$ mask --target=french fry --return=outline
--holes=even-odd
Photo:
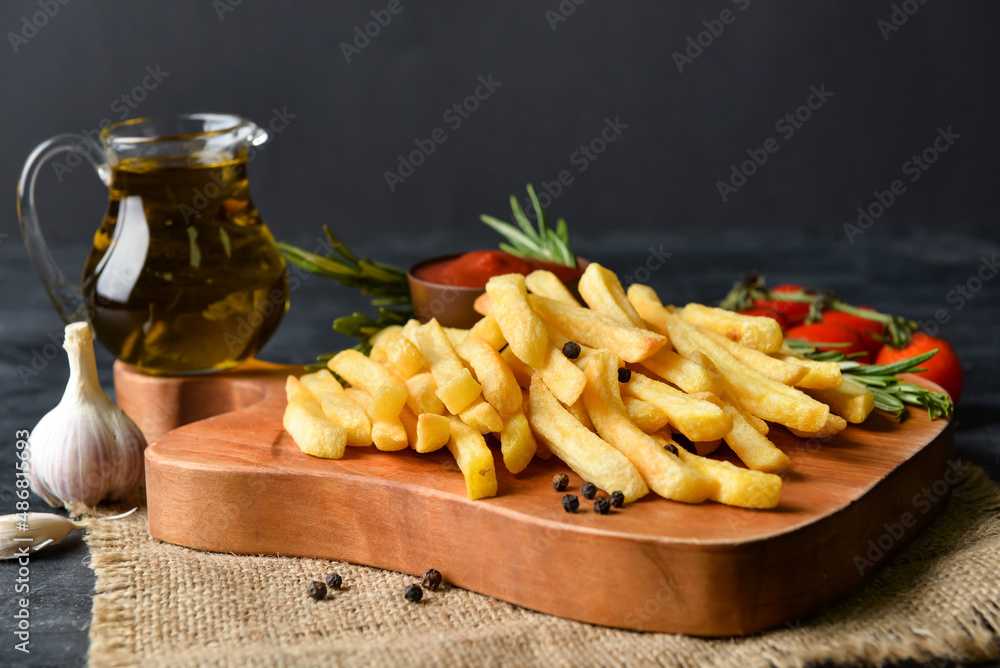
[[[790,428],[788,429],[795,435],[804,438],[827,438],[845,429],[847,425],[847,421],[843,418],[835,414],[831,413],[827,418],[827,422],[821,430],[814,432],[805,432]]]
[[[380,330],[371,337],[370,342],[372,346],[368,356],[374,361],[379,363],[383,363],[387,361],[386,349],[387,343],[387,339],[391,337],[393,333],[402,334],[402,327],[397,325],[391,325]]]
[[[582,424],[586,428],[590,431],[597,433],[587,411],[582,397],[575,402],[565,406],[566,410]]]
[[[401,327],[397,330],[388,333],[378,341],[383,347],[386,358],[385,362],[394,368],[404,379],[408,379],[417,373],[424,367],[425,363],[423,356],[415,345],[403,335]],[[369,356],[375,361],[374,354]]]
[[[406,448],[409,441],[405,428],[398,415],[392,420],[378,420],[372,414],[373,397],[366,390],[356,387],[344,388],[345,394],[363,410],[370,419],[372,424],[371,438],[376,448],[385,451],[398,451]]]
[[[422,372],[408,378],[405,382],[408,392],[407,405],[416,416],[426,413],[443,414],[445,410],[444,404],[436,393],[437,387],[430,372]]]
[[[509,415],[520,409],[522,398],[521,390],[511,368],[501,355],[486,342],[476,337],[470,337],[456,347],[456,351],[471,369],[482,388],[483,397],[502,415]]]
[[[639,362],[653,355],[666,345],[667,340],[664,336],[650,331],[621,323],[611,318],[582,307],[577,307],[536,295],[530,295],[528,299],[533,309],[545,320],[569,339],[592,348],[610,350],[627,362]]]
[[[328,370],[322,369],[314,373],[304,375],[298,380],[312,394],[319,403],[326,419],[343,428],[346,434],[346,445],[351,446],[372,446],[371,422],[363,410],[349,398],[340,384]]]
[[[484,292],[475,299],[473,307],[476,312],[485,317],[491,314],[492,307],[489,295]]]
[[[442,327],[436,320],[432,320],[414,329],[417,345],[428,364],[437,387],[436,394],[451,413],[458,414],[467,407],[481,394],[482,388],[459,358]]]
[[[449,327],[443,327],[445,333],[453,347],[457,347],[469,337],[469,330]]]
[[[459,413],[459,417],[467,424],[483,434],[494,432],[500,432],[503,428],[503,422],[501,417],[493,406],[492,406],[481,397],[477,397],[469,406]]]
[[[732,420],[733,426],[729,433],[724,436],[724,440],[749,469],[771,472],[787,469],[790,464],[788,456],[774,445],[768,438],[755,429],[738,409],[730,404],[724,404],[723,409]]]
[[[526,287],[531,293],[542,296],[571,305],[581,306],[566,286],[553,272],[540,269],[532,272],[525,277]]]
[[[519,407],[516,412],[505,419],[500,436],[501,448],[504,464],[508,471],[514,474],[522,472],[534,457],[537,450],[537,444],[527,418]]]
[[[710,459],[689,452],[674,441],[669,441],[678,451],[679,457],[684,463],[712,479],[717,483],[710,499],[726,505],[748,508],[761,509],[773,508],[778,505],[782,486],[782,479],[775,474],[739,468],[729,462]]]
[[[298,446],[304,453],[321,458],[339,459],[343,456],[346,444],[346,430],[330,421],[325,416],[319,402],[294,376],[288,376],[286,383],[286,391],[287,405],[283,415],[283,426]]]
[[[421,322],[415,318],[411,318],[402,328],[402,332],[407,339],[411,341],[414,345],[417,345],[416,331],[421,326]]]
[[[649,490],[638,470],[627,457],[585,427],[559,402],[540,378],[536,376],[532,379],[529,397],[528,420],[541,442],[547,444],[549,449],[583,479],[607,491],[621,490],[627,502],[632,502],[646,495]]]
[[[388,422],[398,418],[399,413],[407,399],[407,390],[404,382],[381,366],[356,350],[344,350],[328,361],[328,367],[352,385],[365,390],[373,397],[370,412],[373,420]]]
[[[772,353],[773,357],[788,363],[797,364],[806,368],[807,372],[795,385],[800,388],[817,389],[829,389],[839,387],[844,381],[838,362],[826,361],[818,361],[783,352]]]
[[[583,396],[589,414],[601,438],[614,447],[632,462],[650,489],[666,498],[691,503],[699,503],[715,493],[717,484],[708,477],[683,463],[677,456],[665,450],[651,437],[643,432],[630,421],[620,396],[617,364],[613,354],[602,350],[590,358],[586,374],[588,380]]]
[[[530,378],[533,372],[538,374],[560,401],[568,405],[578,400],[583,391],[586,381],[584,373],[563,355],[561,351],[549,345],[546,352],[546,356],[542,365],[533,370],[518,359],[509,348],[504,350],[501,355],[517,376],[519,385],[527,378],[527,386],[530,386]]]
[[[783,342],[783,335],[779,324],[774,319],[764,316],[754,316],[741,314],[719,308],[693,303],[685,306],[680,313],[681,318],[690,324],[699,326],[716,332],[742,345],[764,353],[776,352],[781,349]]]
[[[716,451],[722,442],[722,438],[710,441],[694,442],[692,444],[699,456],[706,457]]]
[[[685,356],[699,350],[707,355],[722,373],[728,388],[739,400],[740,404],[757,417],[805,431],[817,431],[825,425],[829,408],[798,390],[772,380],[745,365],[688,323],[674,315],[669,315],[666,322],[673,342],[679,352]]]
[[[630,420],[645,433],[654,433],[664,428],[669,422],[667,415],[655,405],[636,397],[623,395],[622,398],[625,408]]]
[[[482,435],[454,415],[448,418],[451,423],[450,435],[447,445],[464,476],[468,498],[474,500],[481,498],[495,496],[497,491],[497,481],[493,456]]]
[[[469,336],[480,339],[488,343],[494,351],[498,351],[508,345],[495,319],[492,315],[486,315],[474,324],[469,331]]]
[[[641,329],[644,325],[639,315],[630,303],[616,274],[597,263],[593,262],[588,265],[579,281],[578,288],[581,296],[590,308],[617,321]]]
[[[641,363],[644,368],[653,374],[675,385],[690,394],[701,392],[710,392],[714,394],[721,394],[725,387],[722,376],[713,369],[709,369],[696,361],[687,359],[672,350],[662,349],[654,355],[646,359]]]
[[[711,402],[693,397],[663,383],[633,372],[629,381],[624,386],[626,392],[630,395],[651,403],[666,415],[670,424],[692,441],[708,441],[721,438],[732,429],[732,421],[720,407]]]
[[[717,405],[723,408],[726,402],[737,410],[750,425],[759,433],[764,436],[767,436],[769,432],[769,426],[767,422],[753,415],[740,405],[739,399],[731,391],[727,390],[722,393],[721,401]]]
[[[416,439],[412,446],[417,453],[425,453],[435,451],[445,446],[451,436],[451,422],[447,416],[426,413],[418,416],[416,427]]]
[[[865,421],[874,408],[874,398],[872,392],[852,378],[844,378],[841,386],[828,389],[808,389],[806,393],[830,406],[830,410],[850,423],[858,424]]]
[[[786,362],[737,343],[714,331],[707,329],[698,330],[748,367],[757,371],[777,382],[787,385],[799,385],[801,380],[806,376],[809,370],[805,366]]]
[[[507,274],[490,278],[486,286],[486,291],[490,298],[491,312],[510,348],[517,357],[529,365],[536,368],[543,365],[545,361],[548,339],[544,324],[539,316],[528,303],[524,278],[521,274]]]
[[[415,449],[417,437],[417,417],[410,408],[409,406],[404,406],[400,413],[399,417],[400,421],[403,426],[407,436],[409,446]]]

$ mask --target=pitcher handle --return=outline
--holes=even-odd
[[[39,171],[53,157],[63,152],[77,153],[87,160],[95,169],[104,184],[110,188],[111,171],[100,146],[93,140],[82,135],[69,133],[57,135],[39,144],[27,158],[18,183],[18,215],[20,228],[29,258],[61,318],[67,323],[85,320],[87,315],[80,285],[68,282],[46,244],[39,224],[35,198],[35,186]]]

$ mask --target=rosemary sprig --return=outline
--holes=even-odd
[[[827,347],[847,344],[836,344],[816,343],[798,339],[786,339],[785,343],[795,352],[811,359],[822,361],[838,361],[842,375],[847,375],[872,391],[876,408],[892,415],[899,420],[907,416],[905,406],[909,405],[926,409],[930,420],[940,417],[951,418],[954,407],[948,394],[932,391],[902,379],[896,374],[926,371],[920,365],[938,353],[937,349],[886,365],[865,365],[852,360],[859,354],[849,356],[837,351],[816,351],[820,347]]]
[[[549,227],[544,209],[541,205],[532,184],[528,184],[527,189],[537,220],[537,231],[532,225],[528,217],[523,210],[515,195],[510,195],[510,203],[516,226],[488,215],[481,215],[480,219],[504,237],[510,243],[500,243],[499,247],[506,252],[517,256],[534,258],[576,268],[576,257],[570,245],[568,226],[563,218],[557,220],[555,229]]]

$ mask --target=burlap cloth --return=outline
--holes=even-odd
[[[981,469],[972,469],[939,519],[868,583],[822,614],[758,636],[713,640],[674,635],[630,632],[579,623],[541,614],[451,586],[427,595],[421,604],[409,604],[400,593],[414,577],[355,565],[311,559],[211,554],[162,543],[148,536],[145,511],[119,521],[96,521],[87,539],[97,577],[89,658],[91,666],[305,666],[358,664],[388,666],[543,666],[624,665],[798,666],[823,662],[872,664],[909,659],[924,661],[940,658],[964,662],[1000,658],[1000,490]],[[306,584],[335,569],[343,575],[346,587],[331,600],[315,602],[306,596]]]

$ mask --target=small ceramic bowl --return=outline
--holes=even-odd
[[[428,281],[419,277],[420,269],[430,264],[458,258],[461,253],[427,259],[412,266],[407,273],[413,307],[417,318],[424,322],[435,319],[443,326],[468,329],[483,317],[473,309],[475,300],[485,292],[484,288],[447,285]],[[579,276],[568,281],[564,281],[574,295],[578,296],[577,287]],[[553,269],[551,263],[528,259],[529,263],[538,268]],[[580,274],[589,262],[581,258],[576,258]],[[565,266],[556,269],[566,270]]]

